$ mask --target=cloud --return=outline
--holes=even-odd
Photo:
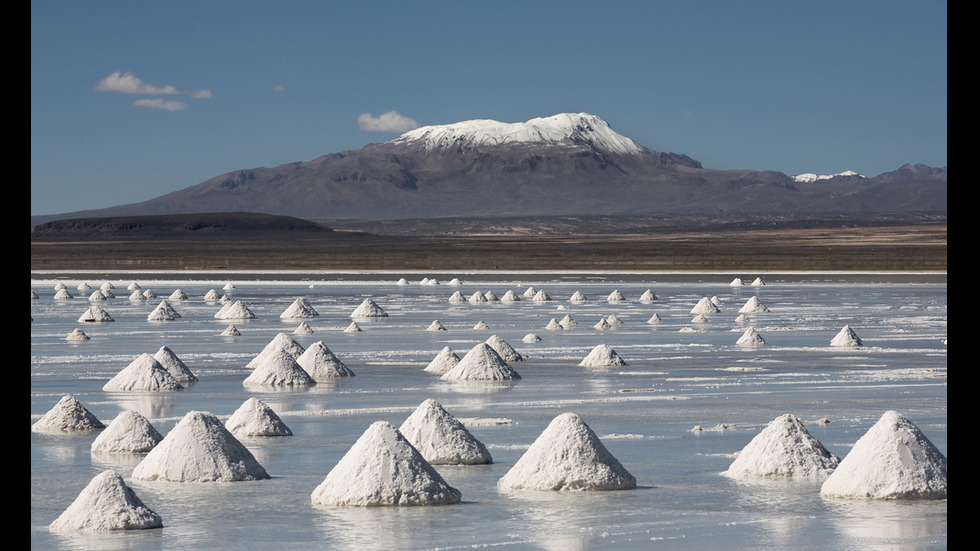
[[[212,92],[209,90],[199,90],[195,91],[187,92],[187,95],[193,98],[202,99],[212,99]]]
[[[276,84],[272,86],[272,91],[275,92],[284,92],[286,88],[285,87],[285,86],[280,84]]]
[[[172,111],[179,111],[188,108],[187,104],[183,102],[159,99],[141,99],[136,101],[131,105],[134,107],[140,107],[158,110]]]
[[[377,117],[373,117],[370,113],[363,113],[357,117],[358,128],[363,131],[376,132],[405,132],[419,127],[418,123],[413,119],[401,115],[394,111],[389,111]]]
[[[99,81],[95,86],[95,90],[99,92],[115,92],[131,94],[162,95],[170,95],[179,93],[174,86],[157,86],[144,82],[130,73],[121,73],[117,71]]]

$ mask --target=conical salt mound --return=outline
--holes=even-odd
[[[734,278],[730,284],[729,285],[733,287],[736,287],[744,285],[743,284],[742,280],[739,278]]]
[[[831,346],[840,347],[855,347],[862,346],[863,343],[849,325],[845,325],[840,331],[832,340],[830,344]]]
[[[399,431],[431,465],[471,465],[492,463],[492,458],[486,447],[469,432],[462,423],[449,413],[435,400],[428,399],[422,403],[400,427]]]
[[[108,300],[110,293],[100,290],[95,290],[89,297],[89,301],[101,301]]]
[[[558,323],[563,329],[570,329],[578,323],[567,313]]]
[[[150,299],[155,299],[156,297],[155,293],[150,289],[147,289],[143,291],[143,295],[145,299],[149,300]]]
[[[261,466],[248,449],[231,434],[216,416],[209,412],[191,411],[186,414],[166,436],[133,470],[132,477],[138,480],[163,480],[175,482],[224,482],[258,480],[270,478],[265,469]]]
[[[492,347],[485,343],[480,343],[468,352],[453,369],[442,375],[442,380],[473,381],[477,380],[484,381],[496,381],[520,379],[521,377]]]
[[[109,469],[94,477],[73,502],[49,527],[50,532],[63,533],[78,532],[89,533],[162,528],[163,524],[160,516],[145,506],[132,489],[125,484],[121,476]]]
[[[720,311],[715,304],[711,302],[710,298],[704,296],[698,303],[690,312],[692,314],[702,314],[719,313]]]
[[[947,459],[909,419],[894,411],[888,411],[857,442],[822,486],[820,492],[822,496],[867,499],[947,499]]]
[[[248,368],[255,368],[265,360],[270,355],[280,349],[282,349],[289,353],[294,358],[298,358],[306,350],[298,342],[289,335],[284,333],[278,333],[264,348],[261,352],[252,359],[246,366]]]
[[[764,286],[765,284],[761,278],[762,277],[758,277],[749,285],[754,286]]]
[[[224,336],[240,336],[241,334],[239,330],[232,324],[231,324],[219,335]]]
[[[133,291],[129,297],[129,300],[135,302],[141,302],[147,300],[147,299],[143,293],[143,291],[138,289]]]
[[[214,316],[216,319],[229,320],[253,319],[257,316],[241,301],[227,302]]]
[[[457,304],[464,303],[466,300],[464,296],[458,291],[456,291],[448,298],[449,302],[453,304]]]
[[[107,429],[99,434],[91,445],[91,454],[116,454],[127,453],[132,454],[147,453],[162,441],[163,437],[144,416],[135,411],[127,410],[119,414],[114,420],[110,422]]]
[[[225,426],[231,434],[237,438],[291,436],[292,432],[275,412],[268,405],[254,397],[245,401],[231,416],[225,423]]]
[[[594,329],[601,330],[605,330],[610,328],[612,326],[608,322],[604,316],[593,326]]]
[[[476,324],[474,325],[473,330],[488,330],[490,329],[488,325],[483,321],[481,320]]]
[[[501,302],[517,302],[521,300],[519,296],[511,290],[509,290],[500,298]]]
[[[217,290],[211,289],[202,297],[206,301],[216,301],[220,299],[220,297],[216,291]]]
[[[623,323],[621,319],[619,318],[617,314],[610,314],[610,315],[606,317],[606,321],[611,325],[616,325],[621,324]]]
[[[542,490],[549,491],[572,490],[623,490],[636,488],[636,480],[604,446],[598,437],[578,415],[573,413],[565,413],[555,418],[511,469],[498,482],[498,488],[509,490]]]
[[[169,299],[174,300],[187,300],[187,295],[180,289],[175,289],[169,297]]]
[[[500,356],[504,361],[508,362],[523,361],[524,357],[503,339],[497,335],[493,335],[484,342],[493,348]]]
[[[528,287],[523,294],[524,297],[530,298],[535,296],[537,292],[533,287]]]
[[[257,387],[255,386],[289,387],[315,385],[316,381],[299,365],[293,355],[282,348],[278,348],[263,359],[243,382],[244,386]]]
[[[280,316],[281,319],[304,319],[313,318],[319,315],[317,311],[303,298],[297,298]]]
[[[568,300],[571,302],[587,302],[587,297],[583,293],[579,291],[575,291]]]
[[[487,302],[486,298],[483,294],[476,290],[470,297],[468,300],[469,302],[474,304]]]
[[[312,504],[333,506],[384,506],[439,505],[460,503],[461,492],[450,486],[391,423],[380,421],[372,424],[311,494]]]
[[[350,315],[351,318],[362,318],[385,317],[389,315],[370,298],[366,298]]]
[[[31,426],[32,432],[47,433],[85,432],[104,429],[105,425],[101,422],[76,399],[72,396],[68,395],[62,397],[56,405]]]
[[[177,381],[184,385],[191,383],[196,383],[198,379],[177,355],[168,346],[162,346],[157,352],[154,357]]]
[[[777,477],[800,478],[815,480],[824,480],[834,471],[840,460],[824,448],[822,444],[808,433],[802,421],[792,414],[785,414],[773,420],[741,450],[724,475],[732,478],[759,477]]]
[[[579,366],[586,367],[622,367],[628,365],[612,348],[604,344],[599,344],[580,362]]]
[[[67,337],[66,335],[66,340],[72,342],[81,342],[86,341],[91,339],[81,329],[75,328]]]
[[[543,290],[540,290],[533,296],[532,300],[536,302],[540,302],[551,301],[551,297]]]
[[[607,302],[620,302],[625,300],[625,296],[618,290],[614,290],[607,298]]]
[[[549,322],[545,327],[545,329],[550,330],[559,330],[563,329],[563,328],[559,322],[553,318],[549,321]]]
[[[495,302],[499,301],[499,299],[492,290],[485,293],[484,292],[484,296],[487,302]]]
[[[296,361],[302,369],[310,375],[316,382],[326,382],[332,379],[353,377],[354,373],[327,347],[323,341],[317,341],[310,346]]]
[[[443,325],[439,320],[434,320],[426,329],[426,331],[446,331],[446,329]]]
[[[157,360],[153,356],[144,353],[135,358],[131,363],[120,371],[101,388],[104,392],[162,391],[176,391],[183,390],[184,386]]]
[[[459,363],[460,359],[449,346],[445,346],[436,356],[424,369],[424,371],[441,375],[449,371]]]
[[[753,327],[749,327],[737,341],[735,345],[742,346],[761,346],[765,344],[764,340]]]
[[[523,337],[522,341],[526,343],[534,343],[539,342],[541,341],[541,337],[537,334],[529,333]]]
[[[75,298],[65,289],[59,289],[55,294],[53,298],[57,300],[65,300]]]
[[[761,313],[766,313],[770,311],[757,297],[752,296],[738,312],[744,314]]]
[[[648,289],[640,296],[640,302],[650,302],[658,300],[658,298],[652,291]]]
[[[81,323],[106,322],[113,322],[115,321],[105,310],[98,306],[93,305],[88,308],[77,321]]]
[[[362,330],[356,323],[352,321],[344,330],[345,333],[357,333],[362,331]]]
[[[655,312],[647,322],[649,324],[658,324],[663,323],[663,319],[656,313]]]
[[[314,331],[311,326],[310,326],[304,321],[299,324],[295,330],[294,328],[293,334],[298,335],[309,335],[314,333]]]

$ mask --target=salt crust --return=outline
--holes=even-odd
[[[459,356],[448,346],[445,346],[424,369],[424,371],[441,375],[446,373],[458,364],[460,360]]]
[[[798,478],[823,481],[832,473],[839,463],[839,458],[827,451],[822,444],[807,431],[802,421],[792,414],[784,414],[772,421],[743,448],[723,475],[733,478],[766,477],[777,477]]]
[[[183,390],[184,386],[156,359],[151,355],[144,353],[135,358],[131,363],[120,371],[101,388],[104,392],[159,391],[176,391]]]
[[[62,533],[79,532],[89,533],[106,532],[120,530],[134,530],[162,528],[163,524],[160,516],[145,506],[132,489],[126,485],[121,476],[110,470],[95,476],[72,503],[49,527],[50,532]]]
[[[324,382],[333,379],[351,377],[355,375],[322,341],[316,341],[296,359],[296,363],[317,382]]]
[[[461,501],[461,492],[449,485],[394,426],[388,422],[378,421],[369,427],[311,494],[312,504],[333,506],[391,506],[456,504]]]
[[[822,496],[861,499],[947,499],[947,459],[909,419],[895,411],[887,411],[855,444],[833,473],[823,484],[820,491]]]
[[[132,478],[139,480],[163,480],[175,482],[224,482],[269,479],[269,475],[244,445],[231,434],[216,416],[209,412],[193,411],[187,413],[156,447],[133,469]]]
[[[237,438],[291,436],[293,432],[269,406],[257,398],[253,397],[245,401],[230,417],[225,423],[225,427]]]
[[[70,395],[62,397],[56,405],[31,426],[32,432],[47,433],[86,432],[103,429],[105,425],[83,406],[77,399]]]
[[[623,490],[636,488],[636,480],[605,447],[598,437],[578,415],[573,413],[565,413],[556,417],[508,472],[498,482],[498,488],[505,490],[538,490],[551,491],[574,490]]]
[[[593,348],[593,350],[580,362],[579,366],[584,367],[622,367],[628,365],[612,348],[604,344],[600,344]]]
[[[441,404],[434,400],[428,398],[407,418],[399,428],[400,432],[431,465],[471,465],[492,463],[492,458],[486,447],[467,430],[463,424],[445,410]]]
[[[476,381],[496,381],[518,379],[522,378],[493,348],[484,342],[477,345],[473,348],[462,358],[458,364],[449,371],[442,375],[441,380]]]
[[[122,412],[108,425],[107,429],[101,432],[92,443],[90,450],[92,454],[116,454],[129,453],[134,454],[147,453],[162,441],[163,437],[144,416],[135,411],[128,410]]]

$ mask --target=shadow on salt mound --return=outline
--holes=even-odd
[[[135,411],[129,410],[122,412],[111,422],[106,430],[100,433],[92,443],[90,450],[93,455],[104,454],[136,454],[147,453],[162,441],[163,437],[144,416]]]
[[[492,458],[486,447],[468,431],[463,424],[450,414],[435,400],[427,399],[404,422],[398,430],[431,465],[475,465],[492,463]]]
[[[784,478],[798,478],[823,481],[832,473],[839,463],[839,458],[827,451],[822,444],[807,431],[802,421],[792,414],[785,414],[773,420],[742,449],[730,466],[722,475],[732,478],[763,477]]]
[[[162,528],[163,524],[160,516],[145,506],[132,489],[125,484],[121,476],[110,470],[95,476],[72,503],[49,527],[50,532],[60,533],[81,532],[88,533],[107,532],[121,530],[136,530]]]
[[[56,405],[31,426],[31,431],[41,433],[54,433],[89,432],[104,429],[105,425],[76,399],[71,394],[62,397]]]

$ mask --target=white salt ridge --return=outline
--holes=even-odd
[[[71,505],[49,526],[49,531],[57,533],[70,533],[74,532],[89,533],[109,532],[120,530],[136,530],[162,528],[163,524],[161,517],[145,505],[130,487],[125,484],[121,476],[109,470],[96,475],[82,491]]]
[[[484,342],[493,348],[500,356],[504,361],[508,362],[523,361],[523,356],[519,353],[508,343],[503,339],[497,335],[493,335]]]
[[[67,337],[66,335],[66,340],[70,342],[82,342],[90,340],[90,338],[85,332],[78,328],[75,328]]]
[[[573,413],[565,413],[556,417],[515,464],[498,482],[498,488],[506,490],[538,490],[549,491],[582,490],[591,491],[636,489],[636,480],[606,448],[598,437],[578,415]]]
[[[896,411],[887,411],[857,442],[822,486],[820,492],[825,497],[864,499],[947,499],[947,459],[911,421]]]
[[[248,449],[230,433],[216,416],[209,412],[191,411],[186,414],[165,437],[133,470],[132,477],[137,480],[164,480],[174,482],[225,482],[261,480],[271,478]]]
[[[162,441],[163,437],[152,425],[147,418],[135,411],[127,410],[120,413],[114,420],[110,422],[107,428],[98,435],[91,445],[90,450],[92,454],[134,454],[147,453]]]
[[[447,330],[439,320],[434,320],[426,329],[426,331],[445,331]]]
[[[823,481],[836,469],[840,459],[828,451],[823,445],[807,431],[802,421],[792,414],[785,414],[772,421],[743,448],[723,475],[733,478],[766,477],[776,477],[797,478]]]
[[[351,318],[363,318],[384,317],[388,317],[388,314],[370,298],[366,298],[350,315]]]
[[[298,298],[280,314],[280,319],[307,319],[316,317],[320,314],[303,298]]]
[[[736,345],[741,346],[761,346],[765,344],[764,340],[753,327],[749,327],[736,342]]]
[[[75,398],[69,394],[62,397],[56,405],[31,426],[32,432],[48,433],[86,432],[103,429],[105,425],[100,421]]]
[[[154,358],[176,379],[182,384],[196,383],[199,380],[180,358],[167,346],[163,346],[154,354]]]
[[[104,392],[179,391],[185,388],[157,359],[150,355],[145,353],[136,357],[131,363],[121,370],[102,387]]]
[[[720,311],[716,305],[711,302],[710,298],[704,296],[690,312],[692,314],[706,314],[719,313]]]
[[[296,363],[317,382],[326,382],[333,379],[352,377],[356,375],[321,341],[316,341],[297,358]]]
[[[261,386],[282,387],[304,386],[315,385],[316,381],[299,365],[293,355],[284,349],[278,348],[269,354],[259,363],[248,377],[243,381],[243,385],[253,387]]]
[[[742,314],[768,313],[769,309],[757,297],[752,296],[738,312]]]
[[[270,407],[259,399],[252,397],[247,400],[230,416],[225,425],[229,432],[237,438],[292,436],[292,431]]]
[[[241,300],[226,303],[214,316],[216,319],[229,320],[255,319],[255,315]]]
[[[592,368],[601,367],[623,367],[628,365],[612,348],[605,344],[600,344],[593,348],[593,350],[580,362],[579,366]]]
[[[278,333],[263,349],[262,351],[246,364],[246,368],[255,368],[260,364],[269,356],[278,350],[282,349],[289,353],[293,358],[299,358],[305,351],[303,346],[288,334],[284,333]]]
[[[423,370],[426,372],[442,375],[448,372],[459,363],[460,358],[449,346],[445,346]]]
[[[181,316],[166,300],[162,300],[160,304],[147,316],[147,321],[171,321],[180,318]]]
[[[105,310],[98,306],[92,305],[76,320],[81,323],[115,322],[115,321]]]
[[[436,400],[426,399],[400,426],[399,431],[427,462],[433,465],[475,465],[492,463],[492,457],[486,447],[468,431],[463,424],[450,414]]]
[[[379,420],[369,427],[311,494],[312,504],[331,506],[397,506],[457,504],[461,499],[460,491],[450,486],[393,425]]]
[[[469,351],[454,368],[442,375],[441,380],[466,381],[498,381],[520,379],[521,377],[514,368],[509,365],[492,347],[485,343],[480,343]]]
[[[845,325],[831,341],[830,345],[836,347],[856,347],[864,345],[861,340],[849,325]]]

